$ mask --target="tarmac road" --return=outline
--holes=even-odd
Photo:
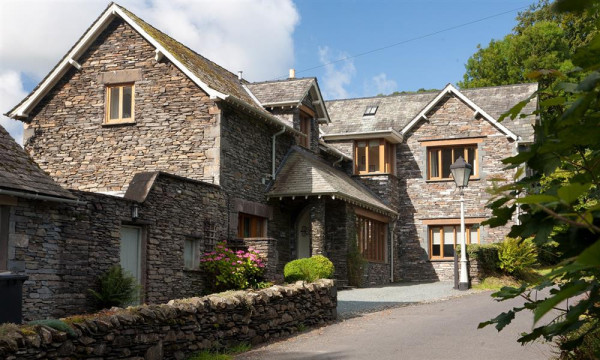
[[[519,360],[536,359],[548,359],[553,355],[551,345],[538,343],[522,347],[516,340],[521,332],[532,329],[532,313],[519,313],[513,323],[500,332],[489,326],[483,329],[477,330],[478,323],[490,319],[522,302],[518,299],[498,303],[490,297],[490,292],[484,292],[432,303],[427,303],[394,308],[366,314],[306,332],[288,339],[259,347],[239,355],[234,359],[284,359],[313,359],[317,360],[334,359],[371,359],[375,360],[396,359],[490,360],[499,359]]]

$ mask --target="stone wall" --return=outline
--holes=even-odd
[[[17,330],[0,336],[0,356],[8,360],[24,359],[97,358],[112,359],[116,358],[183,359],[200,350],[218,348],[242,342],[255,344],[296,333],[301,327],[322,325],[336,320],[337,292],[333,280],[320,280],[310,284],[300,283],[284,286],[277,286],[257,291],[243,291],[223,293],[201,298],[175,300],[163,305],[154,305],[112,310],[97,314],[64,319],[65,323],[69,324],[74,333],[70,335],[46,326],[22,326]]]
[[[219,183],[219,136],[218,112],[213,101],[185,75],[166,59],[156,62],[154,48],[133,29],[121,20],[114,20],[84,54],[76,60],[83,67],[80,71],[73,67],[31,112],[29,123],[25,127],[25,147],[42,169],[66,188],[97,192],[124,192],[136,172],[163,171],[213,183]],[[105,113],[106,79],[119,78],[135,81],[135,123],[115,125],[104,124]]]
[[[428,120],[417,123],[414,128],[405,135],[405,142],[397,146],[397,173],[400,180],[399,190],[399,209],[400,215],[396,234],[399,239],[399,247],[398,251],[400,258],[395,271],[402,280],[437,280],[446,278],[447,269],[443,262],[429,261],[427,226],[424,221],[428,219],[456,219],[460,217],[460,206],[455,200],[459,199],[454,181],[426,181],[426,148],[422,141],[431,139],[445,140],[455,138],[476,138],[482,140],[478,145],[480,165],[479,178],[470,181],[468,187],[464,190],[465,206],[465,217],[470,218],[488,218],[492,213],[484,207],[490,195],[484,190],[492,185],[490,178],[508,178],[512,175],[503,170],[502,159],[512,155],[515,150],[515,144],[489,122],[480,116],[474,117],[473,110],[455,97],[447,96],[428,115]],[[501,242],[511,224],[496,228],[482,227],[480,231],[481,243]]]
[[[92,310],[93,306],[88,296],[87,289],[94,286],[97,277],[110,267],[120,262],[120,232],[123,224],[142,228],[142,284],[144,288],[144,301],[150,303],[163,302],[173,298],[195,296],[203,291],[202,274],[198,271],[188,271],[184,269],[183,250],[185,238],[193,238],[209,245],[226,238],[226,198],[218,186],[181,178],[162,173],[157,178],[143,203],[139,204],[139,219],[131,219],[131,207],[135,202],[122,198],[79,191],[72,192],[82,202],[78,205],[63,204],[19,199],[17,205],[10,208],[9,240],[9,269],[14,273],[28,275],[29,279],[24,284],[23,309],[25,319],[29,320],[50,317],[59,317]]]

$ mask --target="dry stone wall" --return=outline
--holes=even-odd
[[[293,334],[303,327],[324,325],[337,319],[337,291],[333,280],[320,280],[309,284],[301,282],[285,286],[277,286],[257,291],[239,291],[171,301],[167,304],[142,306],[125,309],[116,309],[92,315],[70,317],[63,320],[73,329],[72,335],[47,326],[24,326],[0,336],[0,357],[8,360],[25,359],[63,359],[67,358],[100,359],[132,358],[139,359],[183,359],[197,351],[222,347],[242,342],[257,344],[268,340]]]

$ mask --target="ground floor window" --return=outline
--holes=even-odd
[[[199,238],[190,238],[192,237],[184,239],[184,269],[199,269],[199,260],[201,255],[202,249],[202,240]]]
[[[454,225],[443,225],[429,226],[429,253],[431,259],[453,259],[455,250],[457,244],[460,244],[461,226],[456,224]],[[480,243],[479,229],[479,225],[475,224],[465,224],[466,242],[468,244]]]
[[[7,206],[0,206],[0,271],[8,269],[8,248],[9,226],[9,212],[10,208]]]
[[[238,220],[238,237],[243,238],[266,237],[266,218],[262,217],[243,213],[239,213]]]
[[[385,262],[386,258],[387,230],[387,225],[386,223],[362,216],[357,216],[358,249],[366,260],[374,262]]]

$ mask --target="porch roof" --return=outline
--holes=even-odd
[[[366,187],[353,179],[340,170],[336,169],[323,160],[318,158],[307,151],[295,146],[291,150],[282,166],[281,166],[274,183],[267,194],[269,198],[297,197],[310,196],[331,196],[369,210],[390,216],[398,214],[379,199]]]

